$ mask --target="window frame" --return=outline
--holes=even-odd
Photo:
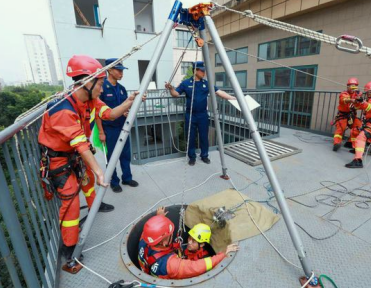
[[[232,86],[231,85],[227,86],[228,82],[229,82],[227,76],[226,72],[222,72],[224,71],[220,72],[215,72],[214,77],[215,75],[215,86],[222,88],[232,88]],[[247,75],[248,77],[248,71],[246,70],[238,70],[233,72],[235,72],[235,74],[240,73],[244,73],[245,75],[245,87],[242,86],[240,87],[244,89],[248,87],[248,80]],[[218,75],[223,75],[223,86],[217,85],[216,80]]]
[[[233,52],[234,52],[234,59],[233,63],[231,60],[231,64],[233,65],[237,65],[246,64],[248,63],[248,55],[244,55],[245,56],[246,56],[247,61],[245,62],[238,62],[237,60],[237,56],[238,52],[234,50],[236,50],[247,49],[247,50],[246,54],[248,54],[248,50],[248,46],[243,46],[245,47],[240,47],[235,49],[226,51],[229,59],[231,58],[228,55],[228,53]],[[217,60],[218,56],[220,60],[219,52],[214,54],[215,63],[215,67],[219,67],[222,66],[222,61],[218,62]],[[244,51],[243,53],[245,53]]]
[[[314,68],[314,75],[318,76],[317,75],[318,69],[318,64],[314,64],[312,65],[290,66],[290,68],[293,68],[297,70],[290,69],[290,85],[289,87],[276,87],[275,85],[275,81],[276,71],[279,70],[285,69],[289,69],[289,68],[280,67],[278,68],[273,68],[257,69],[256,72],[256,89],[264,89],[293,90],[309,90],[307,91],[315,90],[317,77],[314,77],[312,87],[295,87],[295,78],[297,71],[298,70],[306,68]],[[264,87],[258,86],[258,74],[259,72],[263,72],[266,71],[271,71],[271,82],[269,87]]]
[[[299,54],[299,45],[300,37],[309,39],[309,41],[313,41],[315,40],[309,38],[298,35],[294,36],[283,38],[261,43],[258,44],[258,62],[269,60],[285,59],[297,57],[302,57],[314,55],[319,55],[321,51],[321,46],[322,46],[320,41],[318,41],[319,45],[318,49],[318,53],[314,53],[302,54],[304,55]],[[278,48],[278,44],[282,41],[287,41],[291,39],[294,39],[294,55],[290,56],[279,57]],[[264,58],[260,55],[260,47],[263,45],[270,45],[267,47],[269,47],[272,43],[276,43],[275,48],[275,56],[270,58],[268,52],[268,48],[267,49],[267,56],[268,57]],[[316,32],[322,33],[324,31],[320,30]]]

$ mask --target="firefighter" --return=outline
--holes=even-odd
[[[112,110],[98,99],[106,73],[102,72],[71,95],[67,95],[62,99],[57,99],[48,103],[47,110],[43,117],[38,139],[42,149],[41,169],[42,181],[46,198],[51,199],[54,194],[62,200],[59,215],[63,245],[62,250],[63,255],[69,260],[78,240],[80,204],[78,194],[83,181],[85,165],[92,172],[89,178],[94,179],[94,173],[97,178],[97,184],[105,187],[109,186],[104,181],[104,174],[94,157],[85,131],[88,126],[86,115],[89,106],[94,107],[97,117],[113,120],[127,112],[131,106],[137,93],[133,94],[124,103]],[[88,56],[74,56],[69,60],[67,68],[67,75],[75,81],[74,88],[79,86],[77,82],[101,69],[102,65],[95,59]],[[96,195],[93,190],[89,195],[85,194],[88,206],[90,209]],[[114,210],[112,205],[101,203],[99,211]]]
[[[364,116],[363,125],[359,134],[356,139],[355,144],[355,156],[352,162],[345,165],[345,167],[350,168],[363,168],[362,158],[365,148],[367,142],[371,143],[371,82],[369,82],[364,86],[364,90],[367,100],[359,104],[357,104],[357,108],[364,111]]]
[[[211,244],[210,243],[211,233],[211,229],[209,225],[202,223],[198,223],[200,224],[197,224],[188,232],[189,236],[188,238],[187,247],[184,251],[185,258],[191,260],[195,260],[202,259],[209,256],[209,252],[205,249],[205,243]]]
[[[165,88],[169,90],[172,97],[178,97],[184,92],[186,96],[186,108],[185,123],[187,134],[188,135],[189,122],[191,118],[191,122],[188,154],[189,158],[189,165],[193,166],[196,162],[196,146],[197,130],[200,141],[201,152],[200,156],[202,161],[208,165],[210,162],[208,151],[209,147],[208,138],[209,120],[207,106],[207,98],[209,94],[208,81],[204,79],[205,75],[205,69],[204,62],[198,61],[192,64],[194,76],[185,80],[175,89],[170,83],[166,83]],[[234,100],[236,98],[221,90],[215,86],[214,88],[217,96],[227,100]],[[191,109],[193,86],[194,88],[194,93],[192,111],[192,116],[190,115]]]
[[[128,68],[124,67],[122,63],[115,64],[115,66],[108,70],[108,77],[104,80],[103,87],[103,91],[100,96],[100,99],[104,102],[111,108],[116,107],[126,100],[128,96],[126,88],[117,82],[123,78],[123,70]],[[104,128],[99,130],[99,137],[102,142],[106,142],[107,146],[107,155],[108,161],[111,157],[114,149],[125,122],[127,115],[123,115],[113,121],[102,121],[102,127]],[[123,185],[128,185],[132,187],[136,187],[139,185],[137,181],[133,180],[130,165],[131,158],[130,141],[129,136],[119,158],[122,172],[121,180]],[[118,177],[115,169],[112,176],[110,185],[113,192],[119,193],[123,191],[120,185],[120,180]],[[106,60],[105,64],[108,65],[117,60],[117,58],[111,58]]]
[[[355,148],[355,139],[359,132],[359,128],[363,125],[360,119],[356,117],[356,109],[353,105],[360,96],[358,89],[359,84],[358,79],[353,77],[348,79],[347,86],[347,91],[343,91],[340,95],[339,98],[338,113],[336,117],[334,125],[336,126],[335,133],[334,131],[333,151],[337,151],[341,146],[342,139],[345,132],[347,128],[351,128],[350,138],[344,146],[350,148]]]
[[[229,245],[226,250],[211,257],[195,260],[181,259],[176,253],[172,242],[174,230],[175,227],[173,222],[163,215],[157,215],[152,217],[145,223],[139,244],[139,253],[138,257],[141,268],[144,272],[153,276],[165,279],[184,279],[198,276],[209,271],[222,261],[230,252],[234,252],[238,250],[238,246],[234,244]]]

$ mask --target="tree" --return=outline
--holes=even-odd
[[[187,70],[186,73],[186,74],[182,80],[183,81],[193,76],[193,69],[192,65],[190,65]]]

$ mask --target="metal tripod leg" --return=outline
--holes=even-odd
[[[148,87],[165,46],[171,34],[173,26],[181,8],[182,4],[177,0],[175,2],[158,43],[143,78],[139,89],[139,93],[135,99],[123,127],[109,162],[104,176],[105,182],[109,182],[128,137],[136,117],[138,111],[142,102],[142,97]],[[106,192],[107,188],[103,187],[99,187],[97,194],[89,213],[83,228],[79,236],[79,240],[73,253],[72,259],[79,258],[83,249],[87,236],[91,229],[95,217],[97,213],[103,198]]]
[[[204,40],[204,44],[202,48],[203,55],[203,59],[205,64],[208,82],[210,97],[211,95],[211,100],[214,117],[214,120],[216,132],[218,147],[221,161],[222,169],[222,178],[229,179],[227,172],[227,168],[225,163],[224,150],[224,145],[222,137],[219,119],[219,115],[214,87],[214,77],[213,73],[211,69],[211,65],[208,45],[207,42],[207,37],[205,29],[201,29],[200,34],[201,38]]]
[[[228,58],[219,35],[213,21],[210,16],[205,16],[206,24],[226,72],[230,80],[231,84],[236,96],[243,115],[249,126],[253,140],[256,146],[264,167],[270,183],[272,187],[286,225],[304,271],[307,277],[311,276],[312,269],[303,246],[301,239],[292,217],[287,203],[284,197],[283,193],[264,147],[261,137],[257,129],[255,122],[246,102],[245,102],[243,93],[233,69],[233,68]]]

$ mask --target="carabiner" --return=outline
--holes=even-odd
[[[340,35],[336,40],[336,44],[335,46],[338,50],[347,52],[355,54],[358,54],[363,46],[363,44],[361,40],[358,37],[349,35]],[[342,43],[345,42],[345,41],[356,44],[356,46],[353,50],[352,48],[346,47],[341,46]]]

